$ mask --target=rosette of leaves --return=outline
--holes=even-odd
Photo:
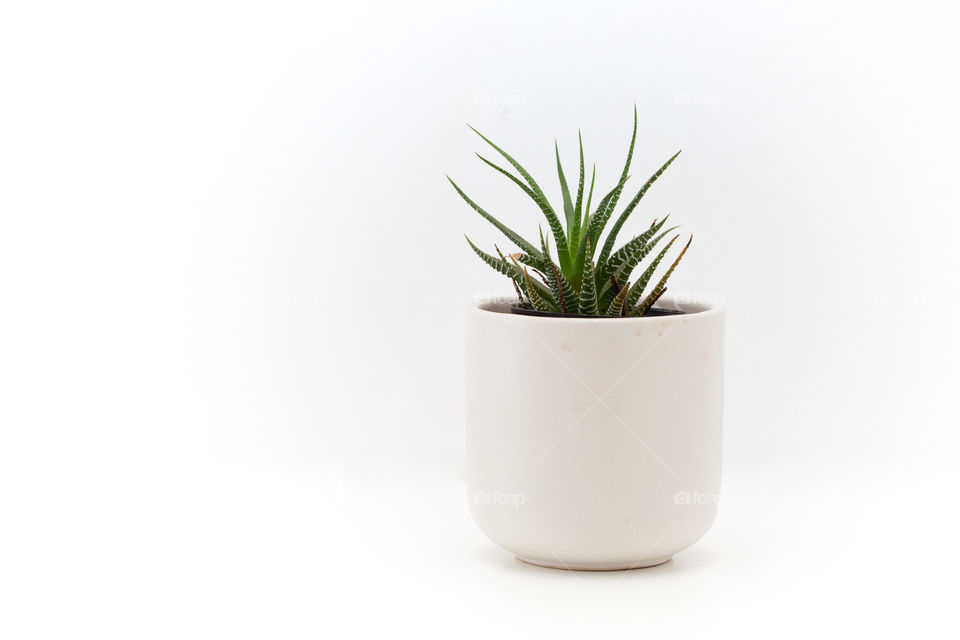
[[[601,242],[601,238],[616,209],[627,181],[637,133],[637,115],[635,107],[633,132],[624,168],[616,185],[601,198],[591,214],[596,169],[594,165],[587,194],[584,200],[585,172],[582,138],[578,134],[580,151],[579,178],[575,196],[570,191],[555,143],[557,171],[563,200],[562,218],[550,203],[538,183],[514,158],[475,129],[471,128],[515,170],[516,174],[477,153],[481,160],[511,181],[533,200],[546,219],[550,234],[546,237],[541,229],[537,243],[527,240],[477,204],[447,175],[455,190],[473,209],[497,228],[518,250],[505,256],[495,244],[495,255],[481,250],[467,237],[470,247],[485,263],[511,280],[522,305],[540,311],[571,315],[616,317],[644,315],[665,292],[668,280],[692,241],[692,236],[659,279],[654,280],[654,273],[679,236],[668,237],[677,227],[665,228],[669,215],[653,224],[615,249],[619,232],[647,191],[679,155],[679,150],[653,173],[615,219]],[[650,257],[642,270],[637,269]],[[550,248],[552,236],[555,253]]]

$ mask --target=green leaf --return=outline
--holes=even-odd
[[[520,267],[516,258],[512,255],[509,257],[511,265],[501,251],[497,248],[498,253],[502,261],[508,264],[510,268],[514,270],[514,280],[524,294],[530,299],[532,290],[534,295],[542,299],[551,299],[551,294],[547,286],[532,278],[527,279],[525,276],[526,270]],[[521,256],[521,263],[525,257],[529,259],[529,256]]]
[[[500,273],[512,278],[516,275],[513,270],[512,266],[504,260],[504,261],[499,260],[481,250],[465,235],[466,240],[475,253],[479,256],[481,260]]]
[[[547,300],[543,298],[534,285],[527,270],[523,269],[524,278],[526,283],[528,296],[534,309],[540,311],[549,311],[553,310]]]
[[[471,130],[472,130],[493,148],[511,164],[521,175],[527,182],[532,190],[539,195],[546,201],[545,195],[531,175],[515,160],[511,156],[470,125]]]
[[[629,170],[634,150],[637,130],[637,111],[635,105],[633,131],[630,145],[622,174],[617,185],[603,201],[589,221],[585,237],[590,237],[594,244],[598,243],[600,235],[608,220],[614,211],[625,184],[629,177]]]
[[[595,244],[606,222],[609,218],[615,204],[623,190],[624,183],[620,182],[599,202],[597,209],[589,219],[586,230],[583,238],[590,237]]]
[[[621,315],[625,299],[630,288],[630,284],[628,281],[625,285],[614,298],[611,302],[606,311],[605,316],[610,317],[616,317]]]
[[[662,277],[654,288],[646,298],[635,308],[631,311],[630,315],[641,316],[646,313],[663,294],[666,289],[666,283],[692,242],[692,234],[690,239],[668,270]]]
[[[551,263],[548,273],[548,282],[556,302],[558,303],[562,313],[570,313],[571,305],[576,301],[575,292],[556,264]]]
[[[524,300],[524,296],[525,286],[520,283],[522,275],[516,267],[508,262],[506,258],[498,246],[494,245],[502,263],[510,270],[509,274],[521,304]]]
[[[531,281],[536,288],[540,297],[552,303],[556,303],[552,291],[549,287],[549,278],[544,272],[550,273],[552,262],[547,261],[535,258],[527,254],[521,253],[509,256],[510,260],[517,265],[516,272],[521,282],[524,291],[526,291],[526,286],[524,282],[523,273],[524,269],[518,266],[522,264],[531,268],[539,275],[543,282],[531,277]]]
[[[511,281],[515,290],[519,303],[524,304],[524,296],[521,291],[518,281],[514,278],[511,278]]]
[[[586,228],[588,220],[595,180],[596,172],[596,166],[594,163],[588,197],[582,215],[578,213],[573,231],[570,235],[570,240],[568,244],[568,248],[570,253],[570,262],[573,263],[576,257],[576,251],[578,251],[581,240],[582,230]]]
[[[590,187],[587,202],[583,212],[583,216],[582,225],[585,229],[587,223],[592,200],[592,196],[594,189],[595,180],[596,172],[596,164],[594,163],[592,171],[592,175]],[[579,235],[578,238],[579,241]]]
[[[638,262],[643,259],[656,243],[650,240],[662,227],[670,216],[668,215],[659,222],[655,223],[646,231],[634,237],[610,256],[608,260],[602,263],[598,260],[597,264],[598,282],[605,280],[614,275],[623,280],[627,279]],[[673,227],[663,232],[665,233],[677,227]],[[647,250],[643,252],[643,248],[648,245]]]
[[[530,267],[540,278],[545,287],[550,285],[547,284],[548,280],[544,272],[545,271],[549,271],[549,265],[543,260],[538,260],[527,254],[520,253],[509,256],[520,263]],[[535,280],[533,281],[538,283],[541,281]]]
[[[582,136],[578,130],[579,152],[579,182],[576,201],[574,208],[575,217],[574,220],[574,227],[578,227],[582,209],[584,188],[585,170],[583,151]],[[568,233],[572,228],[568,226]]]
[[[674,226],[668,229],[654,238],[644,246],[638,249],[636,253],[633,255],[612,275],[619,279],[626,279],[630,277],[635,268],[659,243],[667,234],[679,227]],[[601,289],[601,293],[605,293],[605,287]]]
[[[637,126],[638,122],[636,104],[634,110],[634,121],[632,137],[625,165],[620,178],[620,183],[626,182],[634,150],[637,131]]]
[[[616,186],[602,199],[598,205],[597,210],[589,220],[585,231],[579,245],[572,267],[572,281],[578,286],[583,276],[584,262],[587,257],[585,251],[587,245],[586,241],[592,238],[594,246],[596,237],[600,233],[594,234],[593,230],[597,225],[596,220],[603,217],[603,213],[610,202],[616,196],[621,192],[624,184],[621,183]],[[589,259],[593,259],[591,255]]]
[[[631,293],[626,302],[628,308],[632,309],[639,299],[657,267],[669,249],[680,235],[675,235],[666,246],[658,254],[636,282]]]
[[[548,263],[546,259],[539,259],[524,253],[519,253],[514,256],[512,254],[511,258],[515,258],[521,263],[529,266],[542,275],[542,272],[549,269]],[[545,275],[543,280],[546,280]]]
[[[565,215],[568,230],[572,228],[574,224],[574,210],[569,190],[563,170],[559,154],[558,145],[555,139],[555,149],[557,168],[562,195]]]
[[[537,298],[542,300],[551,298],[551,291],[535,280],[530,279],[529,285],[524,275],[525,270],[520,269],[513,258],[514,264],[510,263],[497,247],[497,252],[500,258],[496,258],[479,249],[469,238],[464,236],[475,253],[487,264],[500,273],[509,277],[522,303],[525,291],[528,299]]]
[[[452,179],[447,176],[448,181],[452,184],[455,189],[468,204],[483,217],[493,224],[497,228],[520,249],[537,257],[541,257],[540,251],[524,239],[517,233],[502,223],[493,216],[484,210],[467,196]]]
[[[681,152],[679,151],[669,159],[650,177],[637,194],[620,215],[612,227],[607,237],[602,250],[598,259],[598,264],[604,263],[612,250],[618,233],[629,216],[650,187],[664,172],[679,155]]]
[[[598,309],[596,285],[592,260],[586,260],[584,267],[584,272],[580,292],[578,308],[579,314],[595,316],[599,314]],[[590,254],[590,242],[588,237],[586,252]]]
[[[534,191],[508,171],[499,166],[482,156],[478,152],[477,156],[485,163],[503,175],[507,177],[526,193],[538,206],[544,214],[550,227],[557,245],[559,257],[561,265],[565,264],[566,256],[568,255],[567,242],[563,227],[558,217],[544,197],[540,194]]]

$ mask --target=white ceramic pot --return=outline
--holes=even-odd
[[[511,314],[507,303],[479,304],[469,311],[467,344],[467,474],[471,510],[475,521],[488,537],[526,562],[549,567],[588,570],[610,570],[652,566],[664,562],[702,537],[715,519],[720,482],[723,393],[724,314],[720,304],[684,303],[666,299],[660,306],[683,309],[685,315],[614,319],[540,317]]]

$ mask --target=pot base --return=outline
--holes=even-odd
[[[529,558],[517,555],[516,558],[525,563],[536,566],[545,568],[576,571],[616,571],[647,568],[658,566],[663,564],[671,560],[672,556],[644,560],[627,563],[594,564],[590,563],[564,563],[557,560],[545,560]]]

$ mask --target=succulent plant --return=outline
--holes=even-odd
[[[550,244],[541,227],[538,245],[529,242],[470,199],[456,183],[447,176],[456,191],[471,207],[503,233],[520,251],[504,255],[495,244],[496,256],[483,251],[467,237],[470,247],[487,265],[511,279],[522,306],[538,311],[575,315],[615,317],[645,315],[666,290],[666,283],[692,241],[692,236],[669,267],[648,291],[655,271],[679,235],[674,235],[653,257],[641,274],[631,281],[635,269],[676,227],[664,228],[669,216],[654,221],[645,231],[614,250],[619,232],[646,192],[678,156],[679,151],[666,161],[643,185],[613,223],[601,245],[600,237],[612,216],[627,181],[637,133],[637,113],[635,107],[633,132],[625,164],[617,185],[601,198],[594,212],[590,214],[596,171],[594,165],[587,198],[584,203],[585,172],[582,137],[578,133],[580,152],[579,183],[574,200],[567,183],[555,142],[555,152],[565,220],[562,221],[533,177],[511,156],[474,128],[470,127],[515,169],[521,178],[477,153],[482,161],[512,181],[534,201],[545,217],[554,241],[556,262],[551,253]]]

